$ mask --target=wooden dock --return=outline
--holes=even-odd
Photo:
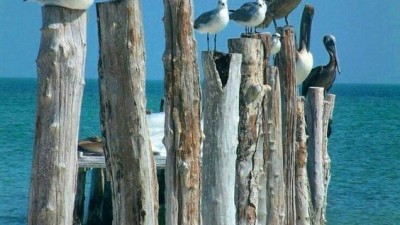
[[[78,167],[81,168],[91,169],[92,168],[106,168],[105,161],[105,156],[88,156],[83,154],[83,152],[79,152],[78,157]],[[166,157],[158,154],[154,154],[155,162],[156,160],[156,165],[157,169],[164,169],[166,164]]]

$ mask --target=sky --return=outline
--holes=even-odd
[[[314,66],[324,65],[328,62],[329,58],[322,42],[323,35],[330,34],[336,36],[337,48],[342,73],[337,76],[337,83],[373,83],[400,84],[400,0],[330,0],[308,0],[301,3],[289,16],[289,23],[298,31],[302,12],[305,4],[313,4],[315,11],[311,34],[311,48],[314,58]],[[37,4],[20,0],[0,0],[0,77],[36,77],[36,66],[35,62],[39,48],[41,21],[41,7]],[[165,45],[163,17],[164,11],[163,0],[142,0],[144,30],[146,49],[147,79],[164,79],[162,57]],[[86,78],[97,78],[98,42],[95,5],[88,9],[88,31],[86,69]],[[244,28],[231,21],[226,28],[217,35],[217,50],[227,52],[227,39],[239,37]],[[216,8],[217,0],[193,0],[194,6],[194,19],[203,12]],[[205,35],[195,32],[195,38],[198,44],[198,55],[207,48]],[[235,9],[248,0],[228,0],[229,9]],[[274,28],[271,26],[257,31],[274,32]],[[284,19],[278,20],[278,26],[284,26]],[[202,65],[199,57],[198,64]]]

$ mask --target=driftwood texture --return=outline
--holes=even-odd
[[[84,205],[85,195],[86,173],[86,169],[84,168],[78,168],[77,185],[75,198],[75,202],[73,216],[73,225],[79,225],[83,224],[84,220],[84,209],[85,203]]]
[[[312,224],[317,225],[321,224],[322,210],[324,206],[324,201],[325,191],[324,182],[323,159],[322,149],[323,141],[323,122],[322,120],[324,107],[323,103],[324,99],[324,92],[323,88],[310,87],[308,91],[306,109],[307,134],[309,135],[308,142],[308,157],[307,168],[310,184],[312,208],[313,215],[312,220]]]
[[[296,224],[299,225],[310,225],[311,221],[312,205],[310,197],[311,196],[308,177],[307,172],[307,159],[308,155],[307,146],[306,123],[305,119],[304,102],[304,98],[298,98],[297,113],[297,134],[296,157],[296,210],[297,217]]]
[[[331,161],[328,152],[328,137],[327,139],[328,125],[331,118],[332,120],[334,106],[335,104],[335,98],[336,96],[332,94],[329,94],[325,96],[324,104],[323,121],[323,143],[322,148],[323,166],[323,170],[324,174],[323,177],[325,192],[323,203],[321,220],[321,224],[326,224],[327,220],[326,219],[326,210],[327,204],[328,188],[330,181],[331,175],[330,171],[330,167]]]
[[[241,71],[241,82],[239,96],[239,112],[240,116],[239,123],[239,143],[237,151],[235,199],[237,212],[237,224],[257,224],[258,200],[258,193],[262,185],[260,182],[260,177],[263,173],[263,135],[260,135],[262,131],[262,101],[265,95],[271,88],[263,83],[264,64],[263,60],[264,56],[264,51],[260,40],[251,38],[241,38],[237,39],[232,39],[228,40],[229,51],[232,53],[240,53],[243,55]]]
[[[110,176],[112,189],[113,209],[113,224],[117,225],[122,224],[153,225],[157,224],[158,200],[158,188],[155,181],[156,174],[146,118],[145,79],[145,54],[140,1],[130,0],[97,4],[100,48],[99,71],[99,76],[101,108],[101,126],[106,159],[107,170]]]
[[[172,225],[185,224],[196,225],[200,224],[200,148],[202,139],[202,135],[200,123],[200,92],[199,75],[196,55],[197,49],[193,36],[193,23],[192,14],[193,4],[192,0],[164,0],[164,8],[165,10],[164,19],[166,47],[163,58],[165,74],[165,103],[164,107],[165,111],[165,132],[164,143],[167,152],[166,167],[166,225]]]
[[[296,118],[297,100],[296,82],[295,71],[295,60],[296,52],[295,47],[294,30],[290,27],[285,27],[282,32],[282,44],[281,49],[276,58],[276,64],[279,70],[281,87],[282,117],[283,156],[286,192],[286,209],[285,213],[286,217],[286,224],[291,225],[296,224],[296,212],[295,189],[295,156],[296,134],[296,126],[297,116]]]
[[[265,222],[259,224],[272,224],[277,225],[284,224],[285,218],[286,201],[285,196],[285,185],[284,180],[283,159],[282,132],[281,92],[279,74],[277,67],[269,67],[266,79],[266,83],[271,87],[271,91],[267,98],[264,100],[263,111],[264,120],[263,123],[263,127],[265,135],[264,148],[264,170],[266,174],[266,211]]]
[[[73,216],[77,171],[77,148],[79,123],[84,82],[84,68],[86,53],[86,11],[72,10],[54,6],[44,6],[42,10],[42,19],[43,25],[41,30],[42,34],[37,63],[38,81],[37,104],[35,138],[29,199],[29,210],[28,223],[33,225],[48,224],[69,225],[73,223]]]
[[[105,184],[105,169],[98,168],[94,168],[93,170],[92,168],[91,181],[90,194],[88,210],[87,225],[95,225],[106,224],[102,217],[103,211]],[[112,221],[108,221],[106,222],[112,223]]]
[[[202,58],[205,84],[204,87],[204,130],[205,138],[203,147],[202,164],[202,223],[207,224],[220,225],[235,224],[236,210],[234,199],[235,183],[235,176],[236,152],[238,141],[239,103],[240,72],[242,57],[240,54],[225,54],[214,52],[202,52]]]

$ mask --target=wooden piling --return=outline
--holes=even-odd
[[[331,161],[328,152],[328,138],[327,136],[329,123],[332,118],[335,101],[336,96],[332,94],[329,94],[325,96],[324,104],[323,119],[323,143],[322,147],[323,167],[323,180],[324,184],[325,192],[323,203],[321,220],[321,224],[326,224],[327,221],[326,216],[327,199],[328,193],[328,188],[330,181],[331,175],[330,171],[330,167]]]
[[[285,212],[286,206],[283,161],[282,129],[281,94],[279,72],[276,67],[269,67],[266,79],[266,83],[271,87],[271,91],[267,98],[264,100],[263,111],[263,127],[265,135],[264,148],[264,170],[266,174],[266,220],[264,224],[273,224],[280,225],[285,223]]]
[[[324,93],[323,88],[311,87],[308,92],[307,99],[306,111],[307,133],[309,135],[308,140],[308,157],[307,168],[310,184],[312,208],[313,211],[312,224],[317,225],[321,224],[322,210],[324,202],[325,190],[324,184],[323,157],[322,153],[323,137],[323,123],[322,119],[324,106],[323,107]]]
[[[77,182],[77,186],[76,191],[74,208],[73,217],[73,225],[80,225],[84,224],[84,209],[85,203],[84,205],[85,200],[85,196],[86,178],[86,169],[84,168],[79,168],[78,171]]]
[[[91,181],[90,194],[87,217],[87,221],[86,225],[97,225],[102,224],[102,214],[104,197],[105,179],[105,169],[97,168],[93,168],[91,172],[92,172],[91,177]]]
[[[282,35],[282,44],[280,52],[276,56],[276,64],[279,70],[281,88],[282,116],[282,131],[284,171],[286,191],[286,209],[284,215],[286,215],[286,224],[291,225],[296,224],[296,212],[295,189],[295,162],[296,128],[297,116],[296,118],[297,100],[296,82],[295,71],[295,60],[296,54],[294,34],[293,28],[287,26],[283,28]]]
[[[165,132],[164,143],[167,151],[166,168],[166,225],[172,225],[185,224],[196,225],[200,224],[200,149],[202,138],[202,133],[200,123],[200,88],[199,75],[196,54],[197,50],[196,43],[193,37],[193,20],[192,16],[193,4],[193,0],[164,0],[164,10],[165,8],[164,20],[166,47],[163,57],[165,76],[165,103],[164,107],[165,111]]]
[[[263,185],[260,182],[260,177],[263,173],[263,136],[261,135],[262,129],[262,112],[261,108],[263,98],[271,88],[267,85],[264,85],[263,81],[264,63],[264,51],[260,40],[252,38],[241,38],[237,39],[232,39],[228,40],[229,51],[232,53],[239,53],[243,54],[241,72],[241,82],[239,94],[239,142],[237,151],[236,172],[236,183],[235,198],[237,213],[236,224],[257,224],[258,198],[259,187]]]
[[[308,177],[307,172],[307,161],[308,153],[307,146],[306,123],[305,119],[304,98],[298,98],[297,113],[297,134],[296,157],[296,187],[296,213],[297,217],[296,221],[296,225],[311,225],[311,220],[312,206],[310,196],[311,196]]]
[[[101,126],[106,159],[107,170],[110,176],[112,190],[113,208],[113,224],[143,224],[154,225],[158,224],[157,217],[158,207],[156,177],[153,155],[150,144],[148,128],[146,118],[145,79],[145,55],[141,8],[140,1],[130,0],[122,0],[124,1],[97,3],[100,48],[99,71],[99,80],[101,107]]]
[[[239,102],[240,72],[242,57],[240,54],[224,54],[216,52],[202,52],[202,58],[205,84],[204,87],[204,130],[205,138],[203,146],[202,167],[202,224],[224,225],[229,224],[235,225],[236,218],[236,209],[234,200],[235,184],[236,151],[238,142]]]
[[[79,124],[84,83],[84,68],[86,53],[86,11],[72,10],[55,6],[43,6],[42,11],[42,18],[41,41],[37,61],[38,83],[35,139],[29,197],[29,207],[28,224],[47,224],[68,225],[73,224],[73,214],[77,173],[77,148]]]

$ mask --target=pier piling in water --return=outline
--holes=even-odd
[[[235,191],[235,178],[236,152],[238,140],[239,104],[240,70],[242,59],[241,54],[225,54],[217,52],[203,52],[202,56],[204,76],[205,81],[203,94],[204,104],[204,135],[208,138],[205,138],[203,146],[202,167],[202,220],[203,224],[212,224],[216,225],[235,224],[236,211],[234,195]]]
[[[47,224],[68,225],[73,224],[73,215],[77,173],[77,148],[79,124],[84,83],[84,69],[86,53],[86,11],[78,10],[72,10],[55,6],[43,6],[42,11],[42,20],[41,39],[37,63],[38,82],[35,137],[29,197],[29,207],[28,224]]]
[[[113,208],[113,224],[157,225],[158,203],[158,190],[155,165],[150,143],[146,115],[145,80],[145,55],[141,8],[140,1],[129,0],[98,3],[96,4],[98,16],[100,56],[99,63],[99,78],[101,110],[101,126],[106,159],[107,171],[110,176],[112,190]]]
[[[78,127],[83,86],[83,76],[86,47],[86,12],[51,6],[43,7],[43,24],[41,45],[37,62],[38,70],[37,120],[29,204],[29,224],[83,224],[86,168],[93,168],[92,183],[87,224],[123,224],[158,225],[158,201],[156,167],[165,169],[165,200],[167,225],[234,224],[254,224],[305,225],[326,223],[327,192],[330,179],[330,160],[327,149],[327,134],[335,99],[334,95],[324,96],[322,88],[311,88],[306,100],[296,92],[294,31],[292,27],[281,28],[282,47],[276,58],[276,66],[269,66],[271,34],[249,34],[227,41],[231,54],[215,59],[221,52],[203,52],[203,66],[206,79],[204,97],[204,135],[201,129],[201,93],[192,23],[192,1],[176,0],[164,0],[165,16],[166,47],[163,59],[165,71],[165,106],[164,142],[167,152],[166,160],[152,154],[146,118],[144,89],[145,75],[145,55],[140,2],[131,0],[97,4],[100,45],[99,73],[100,81],[102,141],[95,146],[105,148],[104,156],[97,152],[89,156],[77,152]],[[201,159],[201,146],[204,136],[203,158]]]

